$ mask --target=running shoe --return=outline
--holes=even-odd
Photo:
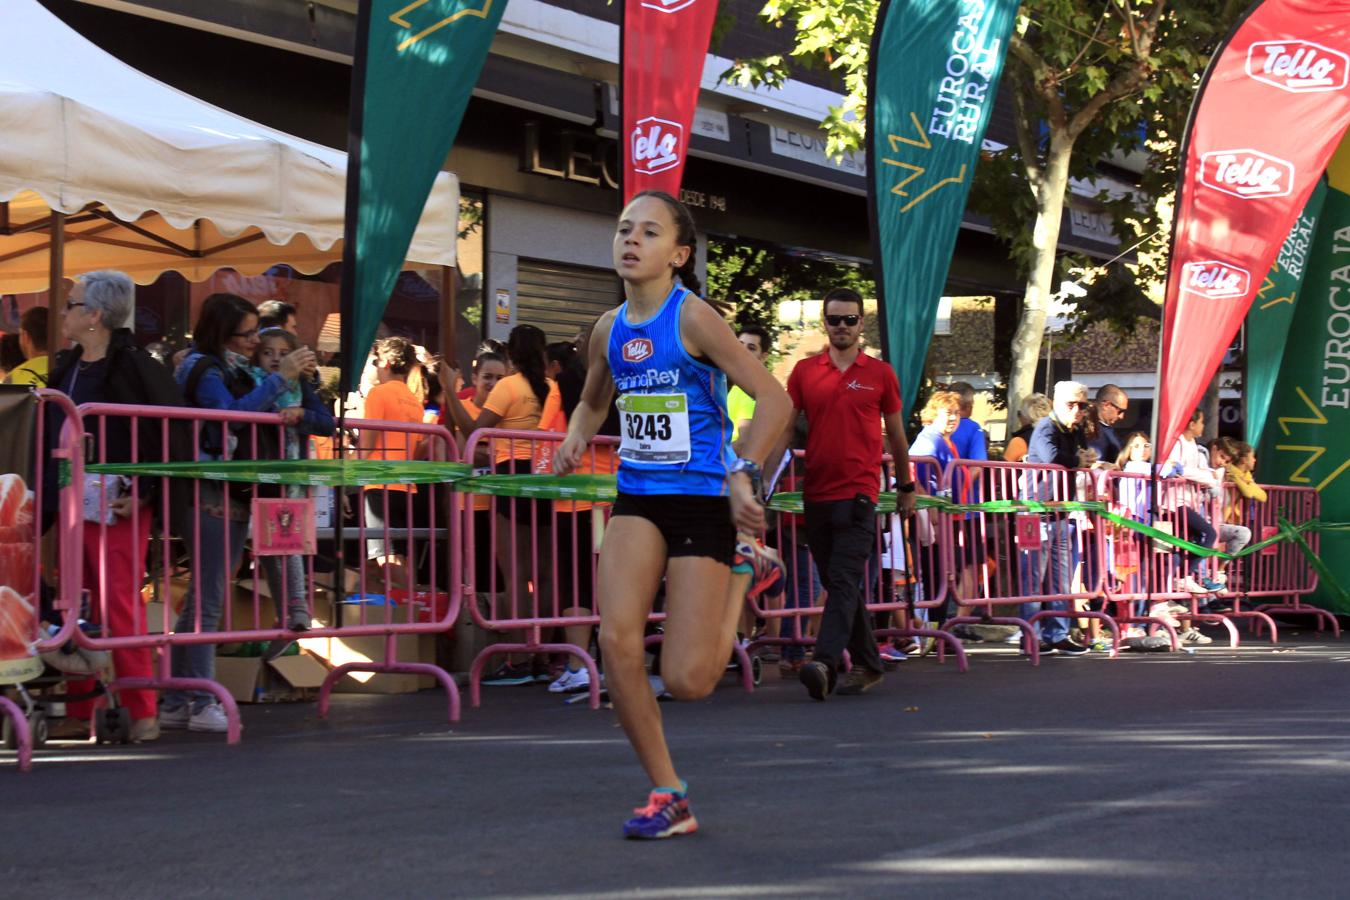
[[[1202,594],[1212,592],[1202,585],[1190,574],[1180,580],[1180,589],[1189,593]]]
[[[1213,643],[1213,639],[1205,635],[1195,628],[1191,628],[1179,634],[1179,638],[1182,643],[1188,645],[1208,645]]]
[[[823,701],[834,688],[830,670],[823,662],[812,660],[803,665],[798,674],[799,680],[806,688],[810,697],[818,701]]]
[[[907,654],[903,651],[893,645],[888,643],[879,647],[879,651],[882,661],[896,663],[907,660]]]
[[[691,834],[697,831],[698,826],[685,793],[668,788],[657,788],[650,793],[647,806],[634,809],[635,816],[626,822],[623,829],[625,838],[650,840],[666,838],[682,834]]]
[[[1069,656],[1080,656],[1090,653],[1089,648],[1077,643],[1068,637],[1051,644],[1052,649],[1056,651],[1056,655]]]
[[[1201,581],[1202,586],[1209,592],[1217,592],[1223,590],[1226,582],[1221,582],[1210,578],[1206,578]]]
[[[785,583],[783,565],[777,551],[767,547],[757,539],[744,539],[738,536],[732,569],[736,572],[748,572],[752,575],[750,584],[746,592],[747,600],[765,594],[772,596],[781,593]]]

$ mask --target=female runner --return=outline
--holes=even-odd
[[[600,553],[596,590],[601,620],[599,640],[605,664],[607,687],[623,728],[653,786],[647,803],[624,826],[625,837],[652,839],[694,832],[698,826],[664,740],[661,715],[644,667],[644,631],[662,577],[667,578],[661,673],[667,691],[678,700],[708,696],[725,670],[749,575],[731,576],[737,530],[752,535],[765,531],[765,514],[758,497],[760,466],[788,425],[791,401],[763,365],[744,349],[722,316],[696,295],[694,221],[685,206],[666,193],[650,191],[637,194],[621,213],[613,243],[614,266],[625,284],[626,302],[600,319],[590,340],[590,362],[582,396],[553,465],[559,475],[573,472],[605,417],[616,388],[622,427],[617,498]],[[732,453],[726,402],[728,376],[756,400],[755,413],[739,459]]]

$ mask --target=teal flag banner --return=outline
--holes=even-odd
[[[1244,387],[1246,440],[1254,447],[1259,446],[1275,389],[1306,268],[1307,259],[1327,192],[1326,182],[1322,181],[1317,186],[1289,234],[1255,298],[1246,318],[1246,373]]]
[[[881,331],[885,354],[898,375],[906,415],[914,401],[984,133],[994,105],[1008,41],[1018,7],[1018,0],[881,0],[869,60],[867,125],[869,197]]]
[[[453,142],[506,5],[504,0],[367,0],[359,4],[348,143],[349,161],[341,302],[343,385],[353,391],[431,189]]]
[[[1350,360],[1339,352],[1350,343],[1350,141],[1342,151],[1336,153],[1327,171],[1329,183],[1307,256],[1306,272],[1292,320],[1268,415],[1268,424],[1258,446],[1258,479],[1264,483],[1312,486],[1319,494],[1321,520],[1335,522],[1350,521]],[[1350,533],[1339,531],[1322,534],[1318,551],[1321,561],[1319,587],[1310,600],[1335,613],[1350,614],[1350,599],[1337,585],[1350,583]]]

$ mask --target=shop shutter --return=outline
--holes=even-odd
[[[550,342],[573,339],[581,328],[590,324],[600,315],[618,305],[620,301],[621,283],[612,269],[599,269],[546,261],[520,258],[517,265],[517,289],[516,322],[520,324],[532,324],[544,330]]]

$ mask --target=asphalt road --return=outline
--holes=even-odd
[[[611,712],[563,705],[539,687],[485,689],[484,706],[447,728],[440,695],[338,696],[329,722],[317,721],[312,703],[245,707],[245,741],[231,748],[216,736],[173,734],[156,744],[126,749],[62,743],[39,754],[32,775],[17,774],[12,755],[0,755],[0,896],[687,897],[834,896],[1103,896],[1346,897],[1350,889],[1350,643],[1286,631],[1280,644],[1131,658],[1046,659],[1038,671],[1005,649],[976,649],[968,675],[930,660],[907,661],[872,695],[812,703],[797,684],[770,675],[755,696],[744,695],[730,678],[707,702],[663,705],[671,743],[702,827],[698,835],[650,844],[621,841],[619,825],[647,788]]]

